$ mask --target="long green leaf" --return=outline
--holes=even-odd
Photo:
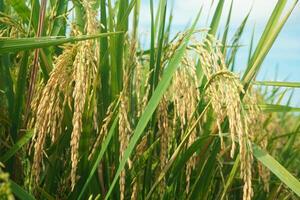
[[[266,33],[264,32],[262,37],[251,59],[250,64],[247,69],[242,79],[245,85],[246,90],[248,88],[249,84],[257,74],[260,68],[263,61],[270,50],[279,34],[298,2],[298,0],[296,0],[292,6],[284,17],[281,21],[277,23],[281,14],[283,8],[285,4],[285,0],[281,1],[278,1],[277,7],[281,7],[276,10],[277,6],[274,11],[276,14],[276,18],[275,16],[273,20],[273,13],[270,19],[271,21],[272,27],[268,27],[269,23],[268,25],[266,29],[265,28]],[[267,35],[264,37],[265,33]]]
[[[14,155],[15,155],[15,153],[31,139],[33,135],[33,131],[28,131],[25,135],[21,136],[23,137],[17,141],[5,154],[0,157],[0,162],[5,162],[9,159]]]
[[[270,155],[266,152],[256,145],[254,145],[253,148],[253,153],[256,158],[272,172],[284,183],[294,192],[300,197],[300,182],[288,171],[287,171],[285,167],[284,167],[278,162]]]
[[[26,1],[20,0],[14,0],[9,2],[11,3],[11,4],[15,11],[17,12],[19,16],[23,18],[24,21],[28,21],[30,17],[30,11],[25,2]]]
[[[225,28],[223,35],[222,42],[223,45],[222,50],[223,54],[226,55],[226,53],[227,47],[226,49],[227,41],[227,36],[229,31],[229,27],[231,19],[233,4],[233,0],[231,2],[231,3],[227,18]]]
[[[300,88],[300,82],[286,82],[270,81],[257,81],[253,83],[256,85],[270,86],[281,87],[287,87],[296,88]]]
[[[240,162],[240,155],[239,153],[235,160],[234,164],[228,177],[226,183],[224,187],[224,189],[222,193],[221,200],[223,200],[224,199],[226,194],[232,183],[234,179],[234,177],[237,171],[238,171],[238,167]]]
[[[218,3],[217,7],[214,13],[214,14],[210,27],[209,34],[214,35],[215,35],[220,22],[221,17],[224,4],[225,0],[220,0]]]
[[[35,198],[30,194],[26,191],[20,186],[16,183],[13,181],[11,180],[9,181],[11,189],[13,193],[17,198],[18,196],[18,199],[23,200],[35,200]]]
[[[263,105],[258,105],[261,110],[265,112],[300,112],[300,108],[296,107],[292,107],[283,105],[269,104],[261,104]]]
[[[112,35],[119,34],[122,32],[113,32],[111,33],[104,33],[95,35],[70,37],[69,38],[63,37],[50,37],[30,38],[11,39],[9,38],[0,38],[0,54],[19,51],[22,50],[38,48],[42,48],[56,45],[60,45],[64,43],[80,41],[84,40],[93,39],[101,37],[106,37]]]
[[[60,0],[55,2],[56,4],[57,9],[56,10],[56,19],[55,17],[54,21],[50,35],[52,36],[56,36],[59,35],[60,31],[60,30],[64,28],[66,23],[65,17],[63,16],[67,10],[68,4],[68,0]]]
[[[18,130],[21,124],[21,118],[23,103],[24,98],[25,94],[27,73],[28,65],[28,61],[29,55],[28,51],[25,51],[23,55],[18,74],[18,77],[16,85],[15,99],[14,102],[15,102],[14,107],[14,111],[12,115],[12,123],[11,132],[14,142],[16,142],[18,135]]]

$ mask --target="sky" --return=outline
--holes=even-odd
[[[300,82],[300,5],[299,2],[289,19],[266,58],[257,77],[258,80],[274,80],[281,81]],[[237,56],[237,73],[239,73],[245,68],[253,28],[255,25],[254,40],[256,44],[262,33],[264,27],[272,11],[276,4],[277,0],[235,0],[233,6],[232,21],[230,30],[231,37],[251,8],[251,11],[244,34],[240,42],[243,46]],[[195,18],[202,5],[204,7],[198,27],[203,28],[208,27],[210,21],[207,16],[210,11],[215,9],[215,6],[210,9],[211,0],[168,0],[174,6],[173,13],[172,35],[186,28]],[[140,29],[143,36],[142,41],[149,41],[150,33],[150,5],[148,0],[142,0],[140,22]],[[300,106],[300,89],[296,89],[293,96],[292,103],[293,106]],[[226,20],[228,11],[230,6],[231,0],[225,0],[224,11],[221,21],[224,25]],[[288,0],[287,9],[293,2],[293,0]],[[158,0],[154,0],[154,6],[156,7],[158,3]]]

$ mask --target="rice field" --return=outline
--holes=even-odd
[[[224,10],[224,0],[212,1],[212,9],[208,17],[204,15],[200,3],[197,17],[183,31],[172,35],[172,16],[177,14],[169,1],[112,0],[0,0],[0,199],[10,200],[17,199],[25,200],[44,199],[48,200],[93,199],[147,200],[154,199],[193,199],[295,200],[300,198],[300,134],[300,108],[292,106],[287,91],[300,87],[300,82],[256,81],[259,70],[281,31],[298,4],[298,0],[280,0],[275,4],[256,45],[251,37],[246,64],[242,73],[235,73],[237,54],[241,48],[240,40],[245,30],[253,27],[248,20],[250,12],[241,17],[240,26],[235,30],[232,26],[232,12],[234,1],[230,1],[230,10]],[[147,45],[142,43],[140,29],[141,3],[149,3],[150,31]],[[208,26],[198,26],[201,18],[209,19]],[[234,35],[230,36],[229,31],[234,31]]]

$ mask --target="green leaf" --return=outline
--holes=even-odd
[[[25,135],[21,136],[23,137],[17,141],[5,154],[0,157],[0,162],[5,162],[9,159],[14,155],[15,155],[15,153],[31,139],[33,135],[33,131],[28,131]]]
[[[239,153],[235,160],[234,164],[228,177],[223,191],[222,193],[221,200],[223,200],[224,199],[226,194],[234,179],[234,177],[237,171],[238,171],[238,167],[240,162],[240,155]]]
[[[11,130],[12,138],[15,143],[18,137],[18,131],[21,124],[21,117],[25,92],[26,86],[26,80],[27,76],[28,62],[29,55],[28,51],[25,51],[22,57],[22,62],[21,60],[20,68],[18,73],[18,77],[16,85],[15,99],[14,102],[14,111],[12,115],[12,125]]]
[[[283,87],[299,88],[300,88],[300,82],[286,82],[270,81],[257,81],[253,83],[256,85],[268,86]]]
[[[17,198],[18,196],[18,199],[23,200],[35,200],[35,198],[21,187],[16,183],[13,181],[11,180],[9,181],[11,189],[13,193]]]
[[[80,41],[84,40],[93,39],[101,37],[106,37],[112,35],[119,34],[122,32],[112,32],[108,33],[104,33],[95,35],[70,37],[69,38],[63,37],[49,37],[29,38],[22,38],[16,39],[4,38],[0,38],[0,54],[19,51],[28,49],[41,48],[47,47],[55,45],[60,45],[64,43]]]
[[[217,7],[214,13],[214,14],[210,27],[209,34],[214,35],[215,35],[220,22],[221,17],[224,4],[224,1],[226,0],[220,0],[218,3]]]
[[[223,45],[222,50],[223,54],[226,55],[226,53],[227,47],[226,49],[227,41],[227,36],[229,31],[229,27],[231,19],[233,4],[233,0],[231,2],[231,3],[227,18],[225,28],[223,35],[222,42]]]
[[[284,167],[270,155],[266,152],[256,145],[253,145],[253,153],[256,158],[272,172],[284,183],[294,192],[300,197],[300,182]]]
[[[298,2],[298,0],[295,0],[294,3],[282,20],[278,23],[279,20],[286,3],[286,0],[281,0],[283,1],[278,1],[278,2],[269,20],[265,30],[252,57],[250,61],[250,63],[242,79],[245,85],[246,90],[248,88],[249,84],[254,78],[257,74],[260,68],[263,61],[270,50],[279,34]]]
[[[179,175],[182,170],[184,170],[184,168],[187,162],[194,154],[196,152],[203,146],[203,144],[206,140],[206,139],[210,137],[211,136],[206,135],[196,139],[194,143],[186,150],[178,160],[177,159],[175,164],[174,162],[174,167],[171,174],[172,174],[172,177],[170,178],[173,178]]]
[[[24,0],[14,0],[9,2],[11,3],[11,4],[15,11],[17,12],[19,16],[23,18],[24,21],[28,21],[30,17],[30,11],[29,9],[26,5],[26,4]]]
[[[190,200],[197,199],[197,197],[202,197],[199,199],[203,200],[208,199],[208,194],[210,194],[206,191],[210,191],[211,183],[213,182],[213,178],[217,167],[216,167],[218,162],[217,159],[217,155],[220,150],[220,143],[219,139],[217,139],[213,142],[212,146],[212,150],[209,153],[209,157],[206,162],[195,181],[195,183],[191,187],[191,191],[187,199]]]
[[[68,5],[68,0],[60,0],[55,2],[56,6],[56,13],[54,21],[50,35],[52,36],[56,36],[59,35],[60,31],[60,30],[64,28],[66,23],[65,17],[63,15],[66,13]]]
[[[231,63],[232,65],[231,71],[235,70],[234,69],[234,60],[235,60],[238,49],[240,48],[239,43],[245,27],[248,20],[249,16],[251,12],[252,11],[249,11],[245,18],[244,18],[242,22],[235,33],[233,38],[231,46],[232,46],[229,57],[228,62],[227,60],[226,64],[228,67]]]
[[[283,105],[267,104],[261,104],[263,105],[259,105],[259,108],[264,111],[267,112],[300,112],[300,108],[296,107],[292,107]]]

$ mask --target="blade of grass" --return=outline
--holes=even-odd
[[[287,171],[285,167],[284,167],[278,162],[270,155],[266,152],[256,145],[253,145],[253,153],[256,159],[257,159],[264,165],[272,172],[284,183],[294,192],[300,197],[300,182],[288,171]]]
[[[284,6],[286,2],[286,0],[281,0],[283,1],[278,1],[277,5],[273,12],[271,17],[270,18],[266,28],[252,57],[250,62],[250,66],[248,66],[247,70],[244,74],[242,79],[245,85],[245,87],[246,91],[249,86],[249,84],[257,74],[264,59],[269,51],[273,45],[275,41],[289,17],[296,6],[299,0],[295,0],[294,3],[288,11],[284,17],[279,23],[278,21],[281,14]]]
[[[232,47],[231,49],[229,58],[226,64],[229,66],[232,64],[231,71],[235,70],[234,69],[234,65],[233,64],[235,57],[236,59],[236,54],[239,48],[240,48],[239,43],[240,39],[242,35],[247,22],[250,14],[251,12],[251,10],[250,10],[238,28],[235,34],[234,35],[232,43]]]
[[[98,104],[102,104],[100,103],[103,102],[102,112],[105,113],[106,108],[107,108],[110,101],[110,96],[109,91],[110,93],[109,84],[109,66],[110,68],[109,61],[108,43],[108,39],[107,37],[104,37],[100,38],[100,58],[99,71],[101,75],[101,88],[102,92],[100,94],[103,96],[101,100],[99,99],[102,102],[98,102]],[[100,18],[102,26],[100,26],[100,32],[103,33],[107,33],[107,25],[106,4],[106,0],[101,0],[100,5]],[[102,94],[106,94],[107,95],[102,95]]]
[[[234,177],[237,171],[238,171],[238,167],[240,162],[240,155],[239,153],[235,160],[234,164],[228,177],[223,191],[222,193],[221,200],[223,200],[224,199],[226,194],[232,183],[234,179]]]
[[[6,67],[11,65],[10,63],[9,56],[7,55],[4,55],[0,56],[0,77],[2,81],[3,79],[4,87],[1,89],[4,89],[7,100],[9,115],[11,121],[13,120],[12,115],[13,117],[14,102],[14,98],[13,81],[12,77],[13,77],[10,72],[9,67]]]
[[[39,53],[40,49],[38,48],[36,49],[35,49],[33,61],[33,65],[31,69],[29,81],[29,85],[27,95],[25,107],[25,118],[24,116],[25,125],[26,127],[28,114],[30,107],[31,101],[33,97],[36,80],[37,75],[39,67],[38,65],[39,63]],[[41,0],[41,4],[39,12],[39,15],[38,20],[39,18],[37,30],[36,37],[41,37],[43,32],[46,9],[47,4],[47,0]]]
[[[222,51],[225,56],[226,56],[226,52],[227,48],[226,49],[227,42],[227,38],[229,30],[229,27],[231,19],[233,4],[234,0],[232,0],[231,3],[227,18],[225,28],[225,30],[223,34],[222,43],[223,44]]]
[[[256,85],[268,86],[283,87],[299,88],[300,88],[300,82],[286,82],[270,81],[257,81],[253,83]]]
[[[212,146],[212,150],[210,152],[209,157],[203,168],[200,173],[191,189],[191,191],[189,194],[187,199],[195,199],[199,197],[202,200],[208,199],[208,195],[210,190],[209,187],[211,186],[212,178],[216,169],[217,161],[217,155],[220,149],[220,145],[219,138],[218,138],[213,142]]]
[[[153,91],[154,91],[158,83],[160,71],[161,69],[161,60],[163,47],[164,39],[165,26],[166,18],[166,14],[167,4],[165,0],[164,0],[162,6],[164,6],[160,9],[162,13],[159,15],[161,16],[160,21],[159,31],[158,40],[158,47],[156,57],[156,63],[154,68],[153,77],[153,81],[151,85],[152,92]]]
[[[9,183],[10,183],[11,189],[14,195],[20,199],[21,200],[35,200],[34,196],[33,198],[33,195],[30,194],[26,191],[20,186],[16,183],[14,181],[10,180]]]
[[[14,9],[22,19],[26,22],[28,22],[28,21],[30,17],[30,11],[25,2],[26,1],[20,0],[14,0],[9,2],[11,3],[11,4]]]
[[[258,105],[261,110],[265,112],[300,112],[300,108],[296,107],[293,107],[284,105],[268,104],[260,104],[262,105]]]
[[[66,13],[68,6],[68,0],[60,0],[55,2],[56,6],[57,7],[55,16],[56,16],[54,20],[50,35],[52,36],[56,36],[59,35],[60,31],[65,27],[66,21],[64,16]]]
[[[4,39],[0,39],[0,54],[8,53],[11,52],[15,52],[23,50],[31,49],[40,48],[58,45],[65,44],[63,43],[76,42],[91,39],[95,39],[101,37],[106,37],[117,34],[119,34],[122,32],[108,32],[110,33],[105,33],[94,35],[85,36],[67,37],[52,37],[46,36],[48,37],[32,38],[8,39],[8,38]]]
[[[12,122],[11,132],[12,136],[14,142],[16,142],[18,135],[18,131],[21,121],[21,113],[23,105],[23,102],[25,94],[26,83],[28,64],[29,52],[27,51],[25,51],[23,55],[18,74],[17,84],[16,87],[15,98],[14,102],[15,102],[13,115]]]
[[[216,35],[216,32],[218,28],[220,21],[222,13],[225,0],[219,0],[218,3],[217,7],[214,13],[214,15],[212,19],[212,21],[210,25],[210,29],[208,33],[214,36]]]
[[[14,155],[16,154],[16,152],[26,144],[27,144],[32,137],[33,135],[33,131],[28,131],[27,133],[22,136],[23,137],[19,139],[7,152],[2,155],[1,154],[0,161],[1,162],[5,162],[9,159]]]

